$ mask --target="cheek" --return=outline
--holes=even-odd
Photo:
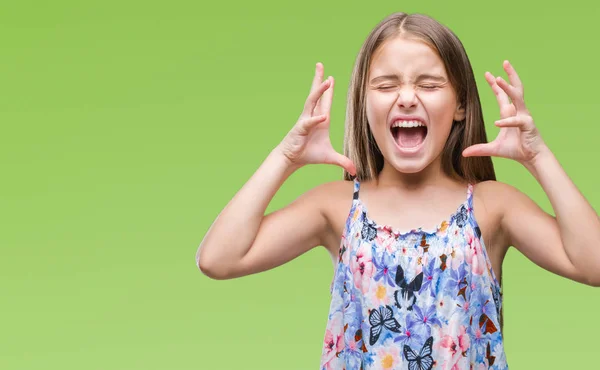
[[[368,95],[366,98],[366,102],[365,109],[367,118],[370,124],[373,118],[373,114],[372,97],[371,99]]]
[[[422,98],[423,103],[427,108],[428,115],[430,120],[436,125],[440,125],[451,124],[453,120],[455,112],[457,108],[456,104],[452,104],[452,96],[429,96],[423,100]]]
[[[377,113],[380,108],[378,108],[378,104],[380,104],[376,97],[375,98],[372,94],[368,94],[366,97],[366,110],[367,118],[369,119],[369,123],[376,119],[378,114]]]
[[[367,94],[366,99],[366,114],[369,122],[373,124],[377,124],[382,122],[386,122],[389,113],[395,101],[389,93],[387,97],[386,94],[377,94],[373,93],[371,94]]]

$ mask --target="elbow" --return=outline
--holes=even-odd
[[[198,251],[196,255],[196,265],[202,274],[211,279],[216,280],[226,280],[230,278],[226,268],[223,265],[211,260]]]
[[[226,280],[230,277],[229,276],[216,266],[204,263],[202,262],[204,261],[198,261],[197,265],[202,274],[209,278],[213,280]]]
[[[594,277],[587,279],[586,284],[592,287],[600,287],[600,276],[594,276]]]
[[[591,287],[600,287],[600,275],[596,272],[594,273],[581,273],[578,278],[577,281]]]

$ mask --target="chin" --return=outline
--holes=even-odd
[[[387,163],[397,171],[404,174],[416,174],[421,172],[425,170],[432,162],[431,160],[426,160],[425,158],[419,159],[413,159],[399,158],[397,156]]]
[[[390,143],[389,149],[386,156],[388,164],[392,166],[397,172],[408,174],[416,174],[423,171],[432,164],[437,156],[433,153],[434,149],[435,143],[431,136],[426,134],[418,145],[409,148],[400,146],[397,140],[394,138]]]
[[[385,159],[386,165],[398,172],[404,174],[417,174],[429,168],[439,157],[442,153],[445,141],[440,136],[442,133],[438,130],[433,130],[422,122],[425,121],[418,121],[411,117],[411,120],[407,120],[391,127],[388,135],[381,138],[384,144],[383,153]]]

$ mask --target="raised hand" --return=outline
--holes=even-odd
[[[463,156],[496,156],[515,160],[525,165],[533,161],[540,152],[547,149],[524,102],[524,91],[523,86],[514,68],[508,61],[504,61],[503,66],[508,76],[510,84],[501,77],[495,77],[487,71],[485,77],[496,97],[500,110],[500,120],[495,121],[495,125],[500,128],[499,134],[492,142],[470,146],[463,151]]]
[[[355,167],[349,158],[336,152],[331,144],[329,135],[330,111],[333,95],[334,79],[330,76],[323,82],[323,67],[322,63],[317,63],[314,77],[309,95],[305,102],[303,110],[298,120],[279,145],[278,148],[291,164],[298,167],[308,164],[333,164],[341,167],[353,175],[357,172]]]

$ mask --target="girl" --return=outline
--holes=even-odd
[[[523,100],[523,85],[509,61],[503,63],[509,82],[486,72],[485,77],[497,99],[501,119],[494,123],[501,129],[496,139],[488,144],[478,93],[470,62],[460,41],[449,29],[425,15],[396,13],[382,20],[371,32],[358,55],[349,90],[343,156],[332,148],[328,131],[334,83],[332,76],[323,81],[323,66],[318,62],[311,90],[297,123],[220,214],[200,244],[195,260],[202,272],[213,279],[231,279],[278,267],[317,246],[327,247],[336,268],[331,285],[331,302],[321,359],[321,369],[429,369],[507,368],[502,331],[502,262],[509,246],[514,246],[536,264],[559,275],[592,286],[600,286],[600,218],[570,180],[540,136]],[[265,210],[278,188],[295,171],[307,164],[333,164],[344,168],[344,179],[315,187],[284,208],[264,216]],[[496,181],[491,156],[510,158],[525,166],[545,190],[557,216],[546,214],[528,197],[511,186]]]

